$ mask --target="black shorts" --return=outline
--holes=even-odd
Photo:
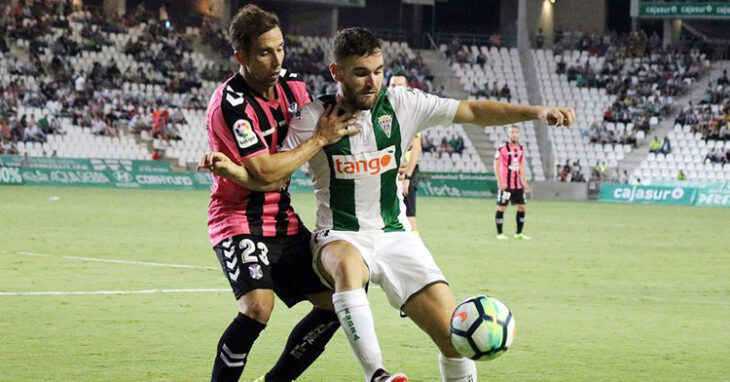
[[[214,248],[215,253],[237,299],[253,289],[273,289],[276,294],[289,308],[304,300],[306,294],[329,290],[320,280],[312,268],[312,256],[310,248],[311,233],[304,227],[300,225],[300,233],[294,236],[286,237],[264,237],[256,235],[242,234],[231,237],[217,244]]]
[[[412,175],[409,183],[408,194],[404,198],[404,203],[406,207],[406,217],[416,217],[416,204],[418,185],[418,167],[416,167]]]
[[[510,201],[514,205],[521,205],[525,204],[524,189],[507,189],[504,191],[498,190],[497,197],[497,205],[502,206],[507,206]]]

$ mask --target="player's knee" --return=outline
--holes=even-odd
[[[362,287],[367,280],[367,269],[362,260],[359,256],[347,255],[342,257],[337,261],[333,276],[336,282],[346,282],[351,285],[359,283]]]
[[[261,303],[257,302],[252,302],[240,307],[240,312],[250,318],[262,323],[267,323],[270,317],[273,307],[266,304]]]
[[[323,251],[322,258],[322,262],[325,269],[331,276],[335,283],[336,289],[341,289],[341,287],[350,288],[358,288],[364,286],[368,278],[368,270],[361,256],[357,252],[345,251],[338,251],[337,248],[328,248],[331,250]]]
[[[517,208],[518,211],[521,212],[525,212],[526,208],[525,209],[525,205],[518,205]]]
[[[261,323],[266,324],[270,318],[273,307],[273,299],[263,298],[251,298],[251,296],[243,296],[238,302],[240,312],[248,317]]]

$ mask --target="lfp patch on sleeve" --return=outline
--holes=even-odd
[[[250,147],[258,142],[258,138],[253,129],[251,123],[245,119],[241,119],[236,121],[233,127],[234,133],[238,146],[242,149]]]

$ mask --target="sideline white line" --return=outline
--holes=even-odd
[[[58,255],[34,253],[32,252],[18,251],[14,253],[19,255],[41,257],[57,257],[71,260],[75,260],[95,262],[115,263],[122,264],[129,264],[161,267],[178,268],[195,269],[216,270],[220,270],[220,268],[215,267],[180,264],[171,264],[163,263],[145,262],[128,260],[108,259],[87,257],[63,255]]]
[[[109,295],[140,294],[167,293],[194,293],[217,292],[230,292],[230,288],[227,289],[223,288],[202,288],[198,289],[160,289],[138,290],[130,290],[126,291],[122,290],[112,291],[50,291],[28,292],[0,292],[0,296],[18,296],[41,295]]]

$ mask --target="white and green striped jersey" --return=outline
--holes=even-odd
[[[398,170],[404,154],[417,133],[433,126],[452,124],[459,101],[442,98],[419,91],[398,87],[381,89],[375,104],[371,110],[361,111],[356,126],[362,129],[361,133],[345,138],[334,144],[326,147],[310,159],[309,163],[318,205],[317,218],[317,229],[331,229],[345,231],[367,231],[380,230],[388,232],[410,230],[410,225],[406,217],[400,183],[398,179]],[[335,102],[335,96],[325,96],[302,108],[300,116],[292,119],[282,150],[289,150],[313,136],[318,121],[326,106]]]

